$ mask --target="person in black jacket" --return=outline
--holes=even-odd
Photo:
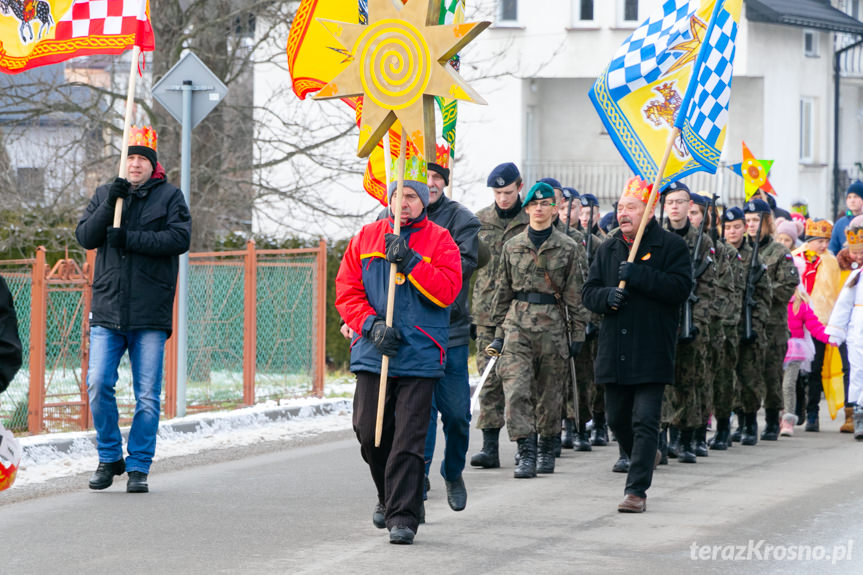
[[[589,310],[604,315],[598,337],[598,350],[595,365],[595,383],[605,386],[608,421],[630,463],[623,500],[617,508],[622,512],[642,512],[646,510],[646,492],[650,485],[656,462],[660,416],[665,385],[673,383],[680,309],[691,289],[689,250],[681,237],[661,229],[651,214],[645,214],[649,195],[649,186],[637,177],[629,181],[617,207],[617,218],[620,226],[600,247],[592,264],[582,294],[583,303]],[[639,225],[643,217],[650,217],[633,263],[627,261]],[[625,288],[617,287],[620,281],[626,281]]]
[[[90,489],[105,489],[112,484],[114,476],[128,471],[127,492],[148,492],[147,478],[154,453],[159,419],[164,345],[172,330],[173,305],[179,264],[178,256],[190,249],[191,217],[182,192],[166,181],[164,171],[157,160],[155,132],[150,127],[133,128],[128,148],[127,179],[118,178],[96,190],[77,226],[76,238],[84,248],[97,250],[92,289],[89,354],[87,381],[90,406],[97,437],[99,465],[89,482]],[[118,379],[118,364],[128,349],[136,404],[127,444],[128,458],[124,461],[114,388]],[[123,198],[121,227],[113,227],[113,217],[117,200]]]
[[[6,283],[4,278],[0,277],[0,392],[5,391],[22,365],[23,358],[22,353],[22,345],[19,337],[17,317],[12,295]]]

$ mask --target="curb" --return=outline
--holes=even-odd
[[[165,430],[175,433],[195,433],[203,428],[212,426],[217,422],[252,417],[264,417],[269,420],[274,421],[289,419],[301,416],[307,417],[328,415],[343,410],[351,412],[353,404],[351,399],[338,399],[313,405],[293,406],[285,406],[251,413],[247,412],[223,412],[220,417],[208,417],[185,421],[168,420],[159,424],[159,431]],[[72,449],[73,445],[81,441],[87,441],[97,446],[95,431],[89,431],[71,438],[67,437],[58,438],[48,434],[41,436],[36,440],[23,446],[23,453],[28,456],[30,451],[40,448],[52,448],[61,453],[69,453]],[[129,426],[121,428],[121,434],[124,439],[128,440]]]

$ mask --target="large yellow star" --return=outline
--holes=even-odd
[[[669,48],[671,50],[685,52],[669,69],[666,73],[666,75],[670,74],[684,67],[695,60],[699,52],[706,31],[707,25],[704,20],[695,15],[690,18],[690,31],[693,38],[681,42],[676,45]]]
[[[369,0],[369,24],[365,25],[318,19],[352,56],[352,61],[342,72],[315,95],[315,99],[324,99],[363,96],[358,155],[366,158],[396,120],[400,121],[408,137],[425,158],[435,158],[434,95],[483,104],[487,103],[460,76],[447,62],[488,26],[490,22],[477,22],[435,26],[440,10],[440,0],[410,0],[402,6],[402,0]]]

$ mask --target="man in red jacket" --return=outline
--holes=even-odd
[[[351,345],[351,371],[358,377],[354,399],[353,427],[361,446],[362,457],[368,464],[379,496],[372,520],[376,527],[390,529],[390,543],[412,544],[420,520],[424,471],[424,446],[435,382],[444,375],[449,329],[449,307],[455,300],[462,286],[460,251],[447,230],[429,221],[426,214],[430,194],[424,177],[405,181],[400,235],[393,234],[393,216],[367,225],[350,241],[336,279],[336,306],[345,323],[355,332]],[[382,354],[390,357],[382,437],[379,448],[374,443]],[[397,265],[394,326],[385,324],[388,280],[392,262]],[[390,201],[396,188],[394,182],[389,189]]]

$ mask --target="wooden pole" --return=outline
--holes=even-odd
[[[673,149],[674,142],[680,134],[680,129],[675,127],[669,136],[665,152],[658,168],[648,201],[647,206],[641,221],[627,260],[630,263],[634,262],[636,255],[638,249],[648,222],[653,213],[660,186],[668,160]],[[620,281],[618,287],[622,289],[626,286],[626,281]]]
[[[401,133],[399,158],[396,177],[397,185],[391,210],[393,215],[393,232],[397,237],[400,233],[405,164],[406,158],[407,138],[405,129],[402,127]],[[383,354],[381,366],[380,382],[375,433],[375,447],[379,447],[381,442],[389,365],[389,356]],[[393,322],[396,284],[397,264],[392,263],[390,267],[386,313],[386,325],[392,328]]]
[[[449,175],[449,182],[446,190],[446,194],[449,199],[453,199],[453,190],[454,184],[453,186],[454,178],[453,180],[454,171],[455,157],[451,155],[449,165],[450,172]]]
[[[125,179],[127,175],[128,142],[134,102],[135,88],[137,69],[137,65],[140,54],[140,47],[135,45],[132,52],[129,79],[126,102],[123,133],[121,145],[121,154],[119,170],[119,177]],[[117,228],[121,226],[121,221],[123,202],[123,198],[118,198],[115,204],[113,227]]]

